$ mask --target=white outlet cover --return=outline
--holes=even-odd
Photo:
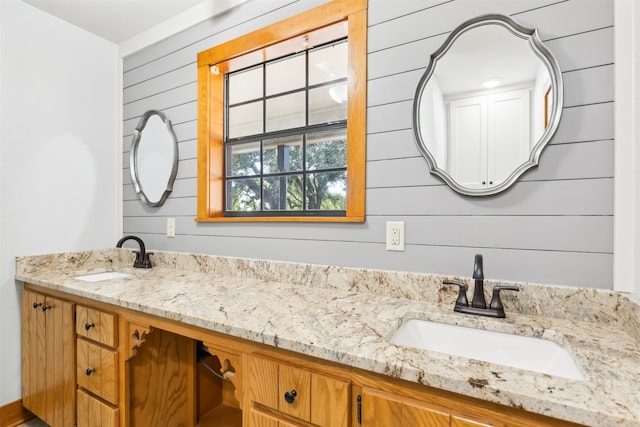
[[[405,225],[403,221],[387,221],[386,224],[386,250],[391,251],[405,251]]]
[[[167,237],[175,237],[176,230],[175,219],[176,218],[167,218],[167,229],[166,231]]]

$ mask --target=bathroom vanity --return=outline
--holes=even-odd
[[[154,252],[152,269],[133,269],[133,253],[125,248],[17,258],[16,279],[23,282],[23,404],[52,426],[233,426],[501,426],[640,425],[640,397],[636,380],[640,378],[639,311],[637,302],[616,292],[522,284],[520,293],[503,297],[507,319],[484,318],[452,312],[457,290],[442,285],[443,277],[411,273],[391,272],[161,252]],[[581,381],[390,343],[390,335],[409,318],[548,339],[568,348],[585,377]]]

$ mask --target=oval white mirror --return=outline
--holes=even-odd
[[[556,131],[561,116],[563,92],[561,73],[556,60],[540,40],[536,29],[529,29],[502,15],[485,15],[465,22],[453,31],[442,46],[432,56],[426,71],[419,83],[414,101],[413,124],[416,141],[432,172],[441,178],[457,192],[473,196],[491,195],[507,189],[524,172],[538,163],[541,152]]]
[[[159,111],[151,110],[144,114],[135,130],[130,156],[130,171],[136,193],[142,201],[152,206],[158,206],[162,205],[172,190],[178,167],[178,151],[177,140],[170,121]]]

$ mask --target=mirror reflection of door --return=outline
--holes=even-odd
[[[418,87],[414,109],[414,129],[419,147],[432,167],[432,172],[442,176],[457,192],[473,195],[492,194],[507,187],[526,169],[536,164],[539,153],[557,127],[561,106],[561,88],[560,73],[555,60],[537,38],[537,32],[519,26],[507,17],[492,15],[472,20],[455,30],[440,49],[432,55],[431,62]]]
[[[528,89],[517,89],[477,96],[453,99],[446,103],[449,120],[447,138],[449,155],[447,169],[455,180],[462,185],[469,188],[486,188],[502,182],[521,164],[528,160],[531,148],[529,94]]]

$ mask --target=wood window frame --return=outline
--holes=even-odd
[[[204,51],[198,54],[198,165],[197,222],[365,222],[366,122],[367,58],[367,0],[334,0],[328,3]],[[234,63],[234,58],[243,63],[250,53],[266,58],[270,57],[274,48],[287,45],[286,41],[297,36],[302,36],[342,21],[347,21],[349,46],[348,67],[347,136],[347,196],[345,216],[275,216],[229,217],[224,215],[224,75],[232,67],[237,70],[242,65]],[[212,65],[217,67],[216,72],[212,72]]]

